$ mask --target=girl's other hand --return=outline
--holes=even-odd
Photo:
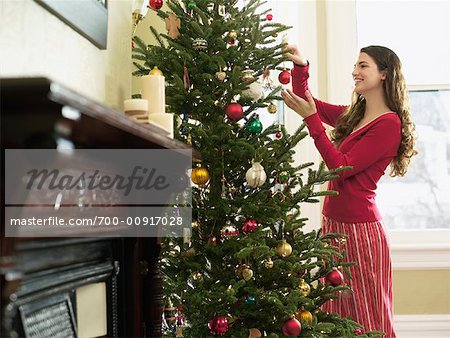
[[[295,94],[290,89],[282,90],[281,95],[283,98],[286,105],[297,113],[302,117],[305,118],[316,113],[317,111],[314,99],[309,91],[306,91],[305,93],[307,100],[305,100]]]

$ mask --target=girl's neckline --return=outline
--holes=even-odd
[[[385,115],[390,114],[397,114],[394,112],[390,111],[379,115],[362,126],[355,130],[350,133],[349,136],[361,130],[369,125],[373,122],[377,120],[379,118]]]

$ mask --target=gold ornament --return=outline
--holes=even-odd
[[[299,288],[302,295],[302,296],[306,297],[310,294],[311,290],[311,287],[302,279],[301,279],[299,284]]]
[[[302,309],[295,314],[296,319],[301,322],[313,323],[312,322],[312,316],[311,312],[310,312],[306,310]]]
[[[251,269],[247,268],[245,268],[242,272],[242,276],[244,280],[249,281],[253,276],[253,271]]]
[[[249,328],[249,334],[248,338],[257,338],[262,337],[262,335],[259,329],[255,328],[251,328],[250,330]]]
[[[203,275],[199,272],[195,273],[192,274],[192,279],[195,281],[201,281],[203,279]]]
[[[253,72],[252,70],[244,70],[243,72],[242,70],[242,75],[243,73],[241,80],[245,82],[250,81],[254,79]]]
[[[152,70],[149,73],[149,75],[156,76],[154,75],[163,76],[163,73],[159,70],[157,66],[154,66]]]
[[[209,173],[207,169],[200,165],[200,166],[193,169],[192,171],[191,178],[193,183],[198,185],[202,187],[203,186],[209,181],[210,177]]]
[[[274,263],[271,259],[272,258],[268,258],[268,259],[264,261],[264,264],[265,268],[270,269],[274,268],[273,267]]]
[[[218,72],[217,71],[215,75],[216,77],[219,81],[224,81],[226,77],[226,73],[222,71]]]
[[[285,241],[287,240],[284,240],[277,246],[276,251],[279,256],[284,257],[290,256],[292,252],[292,248],[290,244]]]
[[[237,34],[236,31],[233,30],[228,33],[228,37],[233,40],[235,40],[237,38]]]
[[[268,112],[272,114],[275,114],[277,111],[277,106],[276,104],[272,102],[272,104],[271,102],[267,108]]]
[[[241,264],[243,265],[238,266],[235,271],[236,276],[240,278],[241,276],[242,278],[242,274],[243,270],[248,268],[249,266],[245,264]]]

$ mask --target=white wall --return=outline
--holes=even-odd
[[[121,109],[123,100],[130,95],[131,85],[131,68],[130,64],[131,52],[130,45],[131,23],[131,8],[132,0],[110,0],[108,11],[108,38],[106,50],[100,50],[87,40],[45,9],[32,0],[1,0],[0,5],[0,77],[22,77],[45,76],[61,83],[78,92],[104,104],[112,107]]]

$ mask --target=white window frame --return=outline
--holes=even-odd
[[[411,229],[407,230],[389,230],[391,242],[392,257],[394,268],[398,270],[417,270],[450,269],[450,229]],[[408,85],[408,91],[446,90],[450,90],[450,84],[438,84],[434,85]]]

